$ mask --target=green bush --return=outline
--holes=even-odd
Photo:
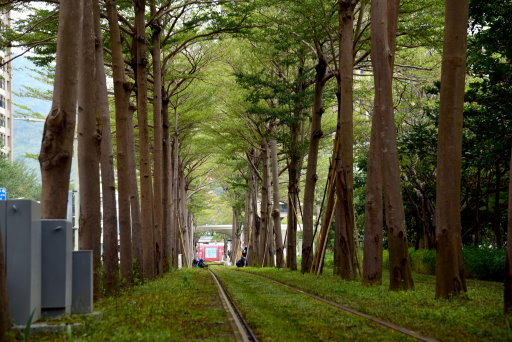
[[[505,253],[503,249],[480,248],[470,247],[463,247],[463,256],[466,278],[474,278],[482,280],[498,281],[502,281],[504,276],[504,267]],[[410,249],[409,252],[413,271],[420,273],[433,275],[435,274],[436,250],[418,250]]]
[[[503,281],[504,277],[505,253],[504,249],[486,248],[465,247],[463,250],[463,254],[466,276],[469,278],[475,278],[483,280],[499,281]]]

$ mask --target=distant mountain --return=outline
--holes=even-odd
[[[13,108],[15,119],[13,123],[13,155],[14,159],[21,159],[39,175],[39,164],[37,160],[30,158],[24,158],[25,154],[39,155],[44,122],[23,121],[20,116],[24,111],[18,108],[16,104],[27,108],[31,111],[46,115],[52,106],[50,101],[26,97],[22,97],[17,94],[23,91],[23,86],[28,86],[35,89],[46,90],[52,88],[47,84],[36,79],[37,75],[31,69],[36,68],[34,64],[23,56],[14,60],[12,64],[13,69],[12,74]]]

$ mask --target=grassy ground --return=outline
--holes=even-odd
[[[435,277],[415,274],[415,290],[405,292],[388,292],[388,274],[384,273],[384,282],[383,286],[365,287],[359,282],[344,281],[328,273],[321,276],[315,276],[286,270],[246,268],[242,271],[238,269],[240,276],[246,272],[263,275],[278,280],[309,292],[416,331],[426,336],[431,336],[443,341],[512,341],[511,320],[503,314],[502,283],[471,280],[467,281],[469,301],[457,298],[450,300],[435,300]],[[251,278],[245,280],[251,283]]]
[[[247,273],[234,271],[224,267],[214,267],[213,269],[232,297],[257,336],[262,341],[410,341],[414,339],[385,328],[357,316],[339,311],[325,304],[300,294]]]
[[[33,335],[30,341],[234,341],[234,336],[211,276],[207,270],[194,268],[172,272],[162,278],[141,286],[136,287],[118,296],[107,298],[100,301],[95,305],[95,310],[101,311],[103,315],[102,319],[89,318],[84,321],[83,327],[76,328],[70,333]]]
[[[382,286],[366,287],[357,282],[344,281],[327,273],[319,277],[286,270],[211,266],[225,285],[262,341],[402,341],[410,338],[355,316],[343,312],[287,289],[255,275],[260,274],[289,284],[334,301],[442,341],[512,341],[510,322],[502,313],[502,284],[498,283],[468,280],[468,300],[456,298],[450,301],[434,299],[435,277],[415,274],[415,290],[405,292],[388,292],[387,273]],[[232,341],[234,337],[210,274],[206,269],[191,268],[172,272],[162,278],[126,291],[120,295],[104,299],[95,304],[95,310],[102,311],[102,318],[73,318],[63,320],[71,323],[79,321],[84,325],[58,334],[45,334],[33,335],[30,340],[35,341]]]

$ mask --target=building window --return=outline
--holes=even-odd
[[[0,75],[0,89],[5,89],[5,79],[4,77]]]
[[[5,108],[6,104],[5,97],[2,95],[0,95],[0,106],[1,108]]]
[[[0,134],[0,146],[5,146],[6,137],[5,134],[1,133]]]
[[[6,124],[5,117],[3,114],[0,114],[0,127],[5,127]]]

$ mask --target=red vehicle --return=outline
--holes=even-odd
[[[198,243],[196,249],[196,259],[201,259],[201,258],[205,261],[222,261],[224,252],[224,243],[207,243],[209,244]]]

